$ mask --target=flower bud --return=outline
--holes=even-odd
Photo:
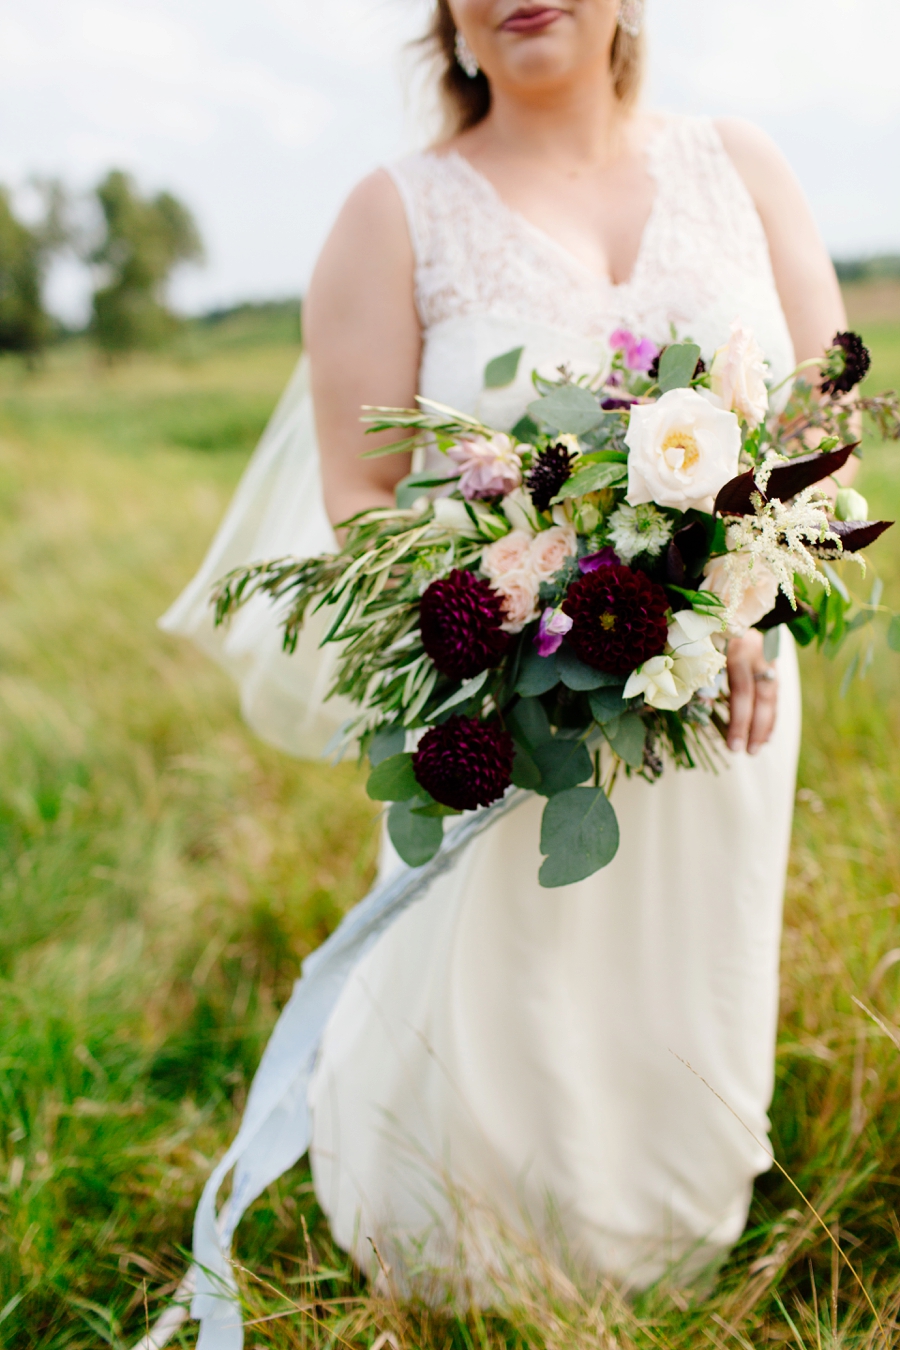
[[[868,504],[866,499],[858,492],[851,488],[843,487],[837,491],[835,502],[835,517],[841,521],[861,521],[868,520]]]

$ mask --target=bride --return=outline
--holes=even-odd
[[[405,1287],[427,1268],[485,1298],[497,1243],[522,1237],[588,1277],[611,1276],[636,1289],[668,1276],[687,1286],[721,1259],[743,1230],[754,1176],[769,1166],[766,1114],[772,1090],[781,910],[799,737],[800,703],[795,653],[785,632],[777,662],[766,661],[761,634],[752,631],[727,650],[731,706],[728,764],[720,774],[669,772],[655,785],[633,777],[615,788],[622,843],[613,864],[583,882],[549,893],[537,886],[540,802],[532,798],[493,825],[370,949],[350,975],[326,1026],[308,1093],[314,1187],[337,1240],[370,1275],[387,1261]],[[643,0],[438,0],[429,39],[439,62],[448,131],[438,145],[365,179],[348,199],[316,267],[303,314],[325,503],[332,523],[393,500],[394,485],[410,468],[399,457],[363,458],[362,404],[410,406],[418,393],[511,427],[529,402],[531,369],[598,368],[611,331],[624,327],[659,344],[689,335],[709,360],[737,317],[756,333],[777,383],[801,360],[820,354],[845,321],[835,275],[799,189],[782,158],[762,134],[744,123],[650,113],[639,106]],[[203,573],[166,626],[197,633],[187,617],[215,575],[252,556],[319,552],[326,534],[314,475],[290,480],[276,446],[287,443],[283,411],[253,467]],[[224,656],[244,679],[245,707],[257,724],[296,750],[292,732],[272,730],[319,699],[307,659],[264,657],[260,613]],[[523,344],[519,378],[507,389],[483,390],[485,362]],[[383,870],[400,865],[387,848]]]

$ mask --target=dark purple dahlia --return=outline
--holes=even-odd
[[[853,332],[837,332],[834,337],[832,345],[827,351],[821,384],[822,391],[833,396],[849,392],[858,385],[868,372],[871,362],[870,354],[859,335]]]
[[[665,591],[644,573],[621,564],[611,564],[587,573],[569,587],[562,609],[574,621],[567,640],[579,658],[588,665],[608,673],[625,676],[649,658],[662,652],[666,644],[668,600]]]
[[[548,447],[539,453],[530,472],[526,478],[526,484],[536,510],[543,511],[548,510],[553,499],[571,475],[573,462],[577,457],[562,444],[556,444]]]
[[[500,628],[504,617],[500,597],[492,590],[489,584],[469,571],[455,569],[445,578],[432,582],[423,594],[420,604],[420,629],[424,648],[440,673],[454,679],[468,679],[499,663],[510,644],[510,635]]]
[[[469,810],[488,805],[503,796],[511,781],[514,753],[513,737],[496,722],[488,723],[472,718],[454,715],[441,725],[433,727],[424,735],[413,758],[413,768],[417,781],[438,803],[459,810]]]

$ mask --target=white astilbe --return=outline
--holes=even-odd
[[[761,493],[766,493],[771,472],[780,464],[788,462],[788,457],[771,450],[766,455],[764,461],[757,469],[754,475],[754,480]]]
[[[726,544],[729,555],[743,554],[742,558],[727,556],[726,563],[730,585],[729,605],[726,621],[731,622],[740,606],[746,590],[754,581],[752,563],[757,559],[768,567],[777,580],[781,590],[796,610],[795,573],[810,580],[818,579],[829,589],[828,580],[819,570],[810,547],[830,543],[841,553],[841,540],[829,527],[829,500],[817,487],[808,487],[787,503],[774,498],[766,503],[760,494],[753,493],[754,514],[731,519],[726,528]],[[748,554],[751,562],[750,568],[745,565]]]

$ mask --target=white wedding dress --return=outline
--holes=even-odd
[[[640,1288],[670,1272],[687,1281],[735,1243],[745,1222],[753,1177],[771,1163],[766,1146],[777,1010],[780,922],[799,737],[800,703],[795,651],[785,633],[779,660],[780,698],[776,734],[756,757],[730,756],[719,773],[667,770],[661,781],[619,780],[613,798],[621,828],[620,851],[611,866],[582,883],[553,891],[538,887],[540,798],[531,798],[476,839],[458,864],[381,936],[352,973],[327,1024],[309,1093],[314,1182],[336,1239],[368,1272],[378,1272],[373,1242],[402,1283],[423,1281],[440,1269],[485,1299],[500,1245],[533,1244],[586,1275],[611,1275]],[[779,381],[794,361],[759,216],[711,121],[668,117],[647,150],[657,193],[631,280],[618,287],[597,278],[557,243],[504,204],[487,180],[457,154],[412,156],[390,169],[406,210],[416,261],[416,296],[425,336],[420,383],[422,394],[508,428],[532,398],[531,369],[597,369],[611,331],[623,325],[662,344],[676,334],[695,338],[708,360],[736,317],[754,330]],[[171,611],[166,626],[211,638],[197,598],[216,574],[254,554],[232,523],[194,588]],[[515,384],[485,393],[482,373],[488,359],[525,344]],[[290,552],[322,548],[321,506],[310,524],[307,485],[304,524],[290,541]],[[304,680],[293,688],[295,730],[309,700],[308,644]],[[256,534],[257,556],[288,551],[284,527],[275,547]],[[245,678],[258,694],[271,653]],[[279,676],[280,717],[289,676]],[[279,739],[298,748],[290,728]]]

